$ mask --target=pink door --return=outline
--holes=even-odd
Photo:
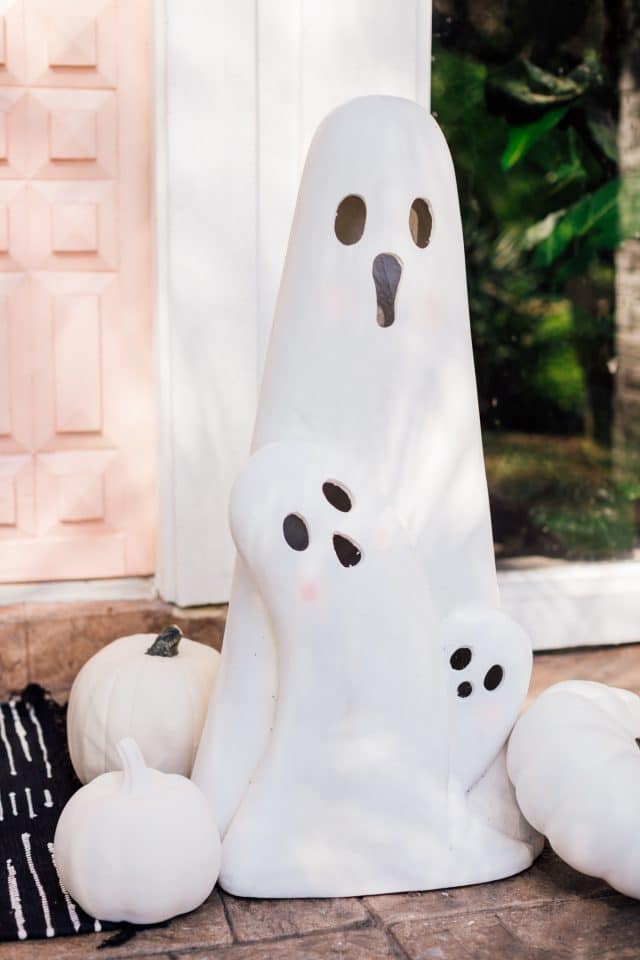
[[[151,573],[154,566],[154,443],[150,284],[150,0],[0,0],[0,581],[109,577]]]

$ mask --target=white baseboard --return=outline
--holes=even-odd
[[[547,565],[535,568],[499,570],[498,576],[503,608],[521,624],[531,636],[534,650],[544,650],[635,642],[640,641],[640,558],[631,560],[586,563],[570,562]]]
[[[158,597],[154,576],[75,581],[49,581],[43,582],[0,585],[0,606],[21,603],[60,603],[98,601],[135,600],[149,600]]]
[[[559,563],[499,570],[498,578],[503,607],[529,632],[535,651],[599,645],[612,645],[640,641],[640,557],[635,560],[594,563]],[[107,600],[150,600],[158,597],[154,577],[127,578],[81,581],[67,581],[0,585],[0,606],[26,602],[81,602]]]

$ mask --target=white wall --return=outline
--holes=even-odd
[[[499,571],[498,577],[502,606],[528,631],[534,650],[543,650],[640,642],[640,552],[634,558],[626,561],[549,563],[538,568]]]
[[[185,605],[225,601],[228,597],[233,554],[226,516],[228,495],[234,477],[247,455],[260,375],[304,156],[314,130],[324,115],[336,105],[355,96],[381,92],[429,102],[431,0],[158,0],[156,7],[156,197],[158,224],[156,299],[158,369],[160,388],[160,495],[158,587],[163,598]]]

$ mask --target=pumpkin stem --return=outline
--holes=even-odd
[[[116,748],[121,761],[123,772],[123,790],[128,793],[134,793],[141,786],[147,770],[140,748],[134,739],[130,737],[126,737],[118,742]]]
[[[174,624],[165,628],[155,639],[151,646],[147,649],[146,654],[153,656],[170,657],[178,655],[179,651],[178,647],[183,634],[179,627]]]

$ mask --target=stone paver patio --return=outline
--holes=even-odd
[[[0,960],[115,960],[146,957],[227,960],[339,960],[470,960],[562,960],[569,957],[584,960],[640,959],[640,903],[615,894],[604,882],[577,874],[562,862],[548,848],[530,870],[516,877],[486,885],[423,893],[335,900],[267,901],[238,899],[216,891],[201,909],[164,927],[143,931],[123,946],[101,949],[107,934],[0,945]],[[532,690],[535,694],[557,680],[570,678],[595,679],[640,691],[640,645],[623,648],[542,655],[536,658]]]

